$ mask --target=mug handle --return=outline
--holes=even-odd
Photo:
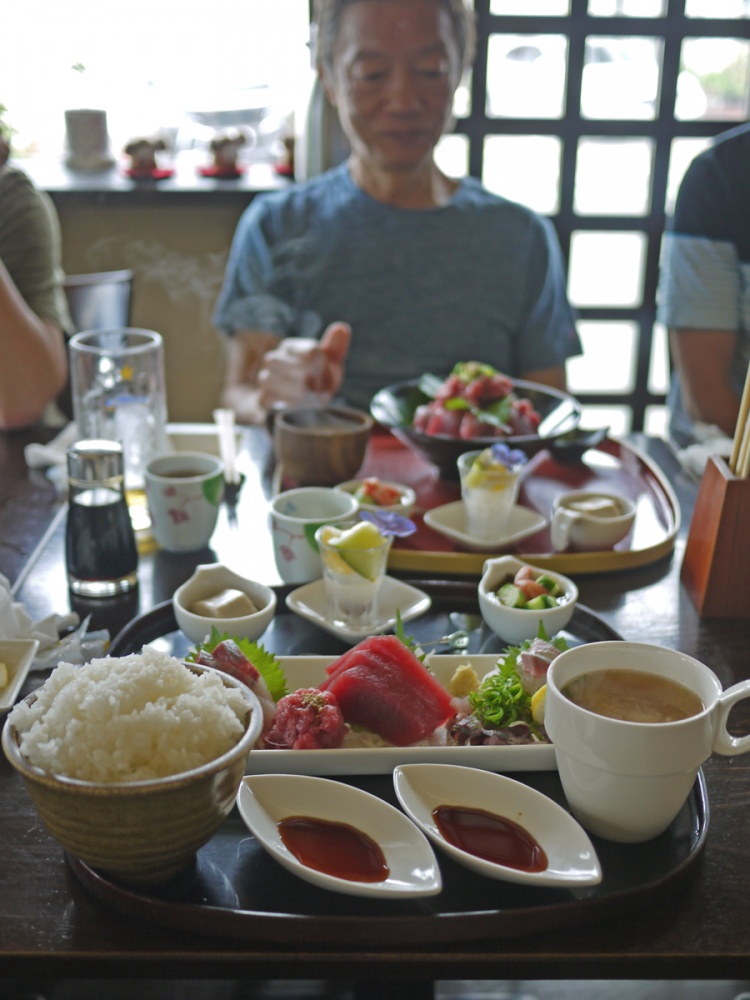
[[[558,551],[564,551],[569,546],[569,540],[570,530],[573,524],[578,517],[576,513],[560,507],[554,511],[552,520],[550,537],[554,549]]]
[[[714,752],[729,756],[750,752],[750,735],[739,737],[732,736],[727,729],[727,720],[732,707],[740,701],[746,698],[750,698],[750,679],[734,685],[721,694],[717,703],[717,712],[716,733],[714,741]]]

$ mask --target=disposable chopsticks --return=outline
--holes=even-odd
[[[749,365],[742,396],[729,463],[730,470],[740,478],[747,478],[750,473],[750,367]]]

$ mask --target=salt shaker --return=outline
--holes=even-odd
[[[80,441],[67,450],[69,507],[66,531],[66,564],[69,587],[73,593],[89,598],[110,597],[126,592],[137,586],[137,571],[138,557],[135,536],[125,498],[123,447],[118,441],[92,439]]]

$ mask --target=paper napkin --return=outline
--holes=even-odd
[[[712,455],[729,458],[732,450],[732,440],[721,431],[717,426],[697,423],[694,426],[695,443],[677,451],[677,456],[683,468],[697,479],[702,477],[708,458]]]
[[[81,622],[79,615],[73,612],[64,615],[52,614],[34,621],[23,603],[13,601],[10,581],[0,573],[0,639],[12,640],[29,639],[39,639],[39,646],[31,669],[42,670],[56,666],[61,660],[72,663],[82,663],[95,656],[103,655],[109,644],[109,635],[107,631],[88,632],[89,617]],[[73,628],[70,632],[60,639],[60,632]]]

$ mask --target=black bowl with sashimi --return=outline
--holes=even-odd
[[[414,426],[414,419],[418,409],[431,403],[431,397],[421,388],[420,380],[414,379],[391,385],[379,390],[371,401],[370,412],[380,426],[388,427],[396,437],[438,468],[441,478],[458,481],[457,461],[460,455],[467,451],[482,449],[500,441],[523,451],[530,457],[578,427],[581,417],[581,407],[576,399],[564,392],[535,383],[521,380],[511,380],[514,394],[521,399],[528,400],[539,418],[537,429],[501,436],[483,434],[481,426],[471,427],[472,437],[464,430],[451,426],[449,421],[432,428],[430,433]]]

